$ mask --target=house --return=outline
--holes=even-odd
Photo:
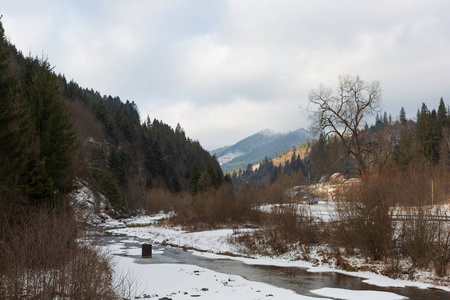
[[[319,181],[319,183],[326,183],[330,181],[330,177],[329,175],[325,175],[321,177]]]
[[[342,183],[345,179],[345,177],[340,173],[334,173],[330,178],[330,182],[335,184],[340,183]]]
[[[290,200],[294,201],[298,201],[302,199],[301,191],[301,187],[300,186],[296,186],[291,189],[287,191],[287,195],[289,199]]]
[[[291,190],[289,191],[287,192],[289,193],[287,193],[290,200],[300,200],[301,196],[300,197],[300,193],[299,191]]]

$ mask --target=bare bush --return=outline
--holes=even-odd
[[[348,252],[352,253],[355,248],[374,260],[379,260],[385,257],[393,247],[392,242],[392,238],[394,231],[391,217],[390,208],[392,204],[392,200],[388,192],[391,188],[392,181],[385,179],[372,179],[361,185],[353,186],[346,190],[343,196],[345,200],[337,202],[337,219],[334,220],[334,226],[331,233],[331,243],[339,247],[344,247]]]
[[[311,245],[318,242],[319,226],[309,214],[306,206],[293,203],[284,205],[276,206],[272,207],[271,222],[277,230],[279,238],[290,243],[296,243],[304,245]]]
[[[158,213],[162,211],[167,212],[178,208],[175,204],[180,197],[180,196],[174,194],[164,189],[159,188],[155,188],[146,193],[145,200],[145,205],[144,207],[147,213]]]
[[[181,196],[176,199],[173,206],[176,215],[171,220],[176,224],[183,225],[195,230],[202,228],[213,228],[220,225],[250,222],[257,222],[260,214],[260,211],[254,209],[253,201],[258,198],[255,194],[245,189],[241,191],[236,191],[231,185],[225,184],[216,189],[210,189],[198,194],[194,196],[188,195]]]
[[[401,221],[401,233],[399,237],[400,245],[403,247],[400,249],[402,253],[410,257],[414,265],[419,268],[427,268],[431,261],[431,255],[435,238],[436,225],[431,220],[433,211],[427,210],[421,205],[419,206],[411,206],[403,209],[402,213],[404,217]]]
[[[450,260],[450,227],[447,220],[448,214],[439,204],[448,196],[441,190],[433,196],[432,180],[443,182],[446,174],[439,173],[430,168],[424,167],[412,167],[404,172],[380,173],[375,176],[370,176],[363,185],[351,187],[341,193],[337,207],[337,217],[333,220],[329,236],[331,246],[335,249],[342,247],[351,255],[356,249],[373,260],[392,259],[392,268],[402,273],[398,264],[401,258],[410,260],[412,265],[408,272],[413,272],[416,268],[426,269],[432,266],[437,276],[445,276]]]
[[[263,219],[261,228],[257,230],[241,234],[235,237],[233,241],[245,247],[246,252],[254,254],[282,254],[296,247],[301,247],[305,249],[312,245],[319,243],[321,232],[320,227],[309,214],[305,206],[293,203],[288,204],[278,205],[273,206],[271,212],[266,214]]]
[[[96,248],[85,243],[76,242],[80,228],[70,213],[50,211],[46,209],[29,208],[14,218],[7,220],[9,224],[3,227],[0,238],[0,253],[1,257],[0,270],[0,298],[5,299],[52,299],[56,298],[85,299],[115,299],[116,295],[111,284],[112,273],[109,258],[101,253]],[[2,225],[5,220],[2,214]]]
[[[420,168],[412,168],[403,176],[398,181],[398,187],[396,194],[398,201],[401,205],[396,212],[400,230],[397,242],[400,248],[400,253],[409,257],[415,267],[422,268],[428,268],[432,263],[438,276],[444,275],[450,260],[449,228],[445,220],[446,214],[437,203],[442,203],[447,196],[444,189],[433,190],[433,181],[440,182],[445,182],[446,175],[429,168],[422,167]]]

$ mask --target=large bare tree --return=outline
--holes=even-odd
[[[364,125],[368,116],[371,116],[378,112],[381,107],[381,89],[378,81],[374,81],[370,83],[365,82],[358,76],[346,75],[339,77],[339,85],[335,92],[321,84],[318,89],[310,91],[308,109],[310,118],[312,121],[312,129],[317,132],[322,132],[328,135],[335,135],[339,137],[346,149],[349,155],[355,159],[359,175],[363,178],[370,166],[370,157],[374,157],[374,154],[379,146],[373,139],[367,137],[361,130]]]

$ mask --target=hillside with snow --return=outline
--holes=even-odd
[[[313,135],[305,129],[301,128],[287,133],[277,133],[269,129],[261,131],[242,140],[231,146],[224,147],[210,151],[210,155],[216,155],[223,171],[231,171],[235,168],[246,168],[249,163],[253,165],[258,163],[266,157],[270,158],[274,158],[275,153],[279,154],[284,150],[290,150],[293,145],[299,146],[306,142],[307,139],[311,141],[313,140]]]

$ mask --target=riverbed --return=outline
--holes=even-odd
[[[129,286],[133,288],[133,298],[146,296],[155,299],[166,297],[170,299],[185,299],[196,297],[203,299],[321,299],[364,299],[450,299],[450,292],[437,289],[410,287],[382,287],[366,283],[363,279],[336,272],[310,272],[307,268],[266,265],[255,263],[250,264],[233,258],[222,256],[213,256],[198,252],[160,244],[153,242],[153,253],[152,258],[141,258],[141,244],[149,243],[149,239],[123,234],[115,234],[105,231],[99,238],[99,243],[104,247],[116,258],[116,274],[125,275],[131,278]]]

